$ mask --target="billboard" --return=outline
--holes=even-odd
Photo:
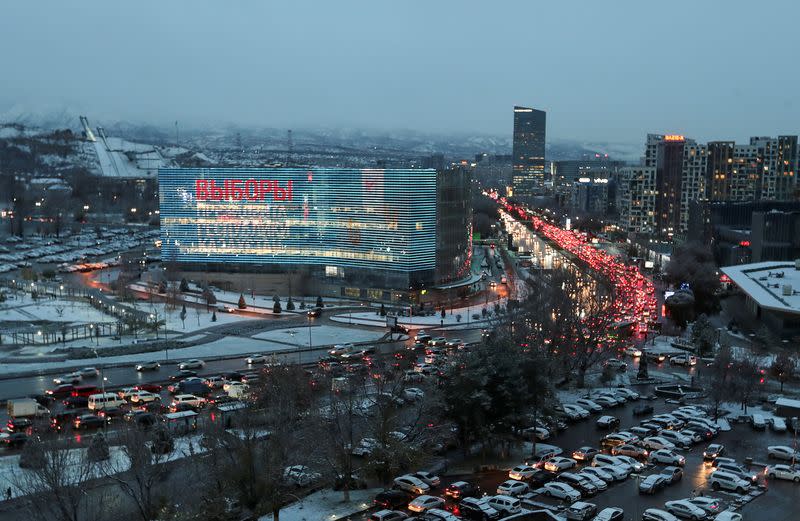
[[[204,169],[159,169],[159,186],[162,250],[162,259],[186,263],[298,264],[406,271],[430,270],[435,268],[436,225],[436,171],[420,169],[346,169],[314,168]]]

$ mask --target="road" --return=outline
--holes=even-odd
[[[110,389],[132,386],[142,383],[164,383],[172,373],[176,372],[176,365],[163,365],[160,371],[138,373],[133,367],[116,367],[103,370],[103,375],[106,379],[105,386]],[[43,376],[32,376],[0,380],[0,400],[42,394],[48,389],[53,388],[52,374]],[[243,356],[234,358],[208,362],[203,370],[199,371],[201,376],[212,375],[247,368]],[[324,347],[310,351],[300,351],[276,355],[279,361],[286,363],[314,363],[328,352]],[[445,336],[458,337],[468,343],[480,341],[480,329],[451,331]],[[411,342],[410,340],[380,344],[380,352],[392,352]],[[142,353],[142,360],[161,359],[162,353]],[[93,379],[86,379],[84,384],[94,384]],[[89,359],[86,365],[93,365],[94,360]]]

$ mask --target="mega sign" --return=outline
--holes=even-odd
[[[275,180],[255,179],[225,179],[220,187],[215,180],[196,179],[195,184],[195,196],[197,200],[220,201],[233,200],[264,201],[270,193],[273,201],[293,201],[293,181],[288,180],[285,188],[279,186],[279,182]]]

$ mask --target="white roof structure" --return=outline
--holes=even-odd
[[[762,308],[785,313],[800,314],[800,271],[794,262],[780,261],[769,261],[721,268],[722,272],[726,275],[745,293]]]

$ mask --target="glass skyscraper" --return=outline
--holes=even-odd
[[[539,193],[544,185],[545,175],[545,149],[546,127],[546,112],[526,107],[514,106],[513,153],[513,166],[512,188],[514,197],[526,197]]]

